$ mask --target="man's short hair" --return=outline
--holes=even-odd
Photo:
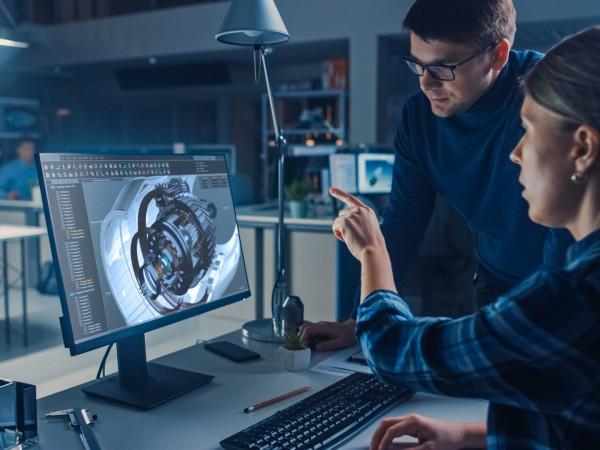
[[[436,40],[460,44],[472,44],[476,46],[483,46],[507,38],[512,45],[516,31],[516,12],[512,0],[416,0],[409,11],[403,23],[405,29],[413,32],[425,41]]]

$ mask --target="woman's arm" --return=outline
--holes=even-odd
[[[457,319],[437,318],[414,318],[404,300],[396,294],[381,234],[375,216],[369,208],[348,194],[332,189],[332,194],[350,206],[341,212],[333,227],[336,237],[344,241],[353,255],[363,264],[363,299],[358,311],[356,334],[372,370],[388,381],[415,390],[455,396],[480,398],[533,411],[560,414],[570,407],[574,398],[587,394],[597,381],[600,365],[597,356],[598,320],[585,293],[575,289],[567,273],[540,271],[503,296],[498,301],[474,314]]]
[[[387,253],[384,247],[383,251],[372,249],[365,250],[361,262],[361,303],[367,298],[369,294],[377,290],[385,290],[397,292],[394,280],[390,261]]]
[[[341,210],[332,227],[335,237],[345,243],[352,254],[361,264],[361,303],[371,293],[377,290],[388,290],[397,293],[390,260],[386,247],[385,240],[383,236],[375,213],[366,205],[354,197],[336,188],[332,188],[330,192],[332,196],[342,201],[347,205],[346,209]]]

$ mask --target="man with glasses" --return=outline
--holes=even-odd
[[[511,50],[516,30],[516,13],[511,0],[416,0],[404,21],[404,28],[410,32],[410,54],[405,57],[409,69],[419,77],[421,92],[411,97],[405,104],[395,140],[396,157],[390,203],[384,214],[381,227],[393,267],[396,286],[401,286],[401,281],[421,243],[438,194],[447,199],[465,219],[477,236],[478,266],[474,284],[476,308],[490,303],[542,265],[548,230],[531,222],[518,180],[518,167],[509,161],[509,155],[524,133],[518,116],[523,99],[519,80],[542,56],[536,52]],[[321,340],[315,346],[316,350],[331,350],[355,344],[354,330],[355,320],[339,323],[324,322],[303,327],[303,339],[309,343]],[[559,264],[562,252],[557,239],[547,247],[547,261]]]

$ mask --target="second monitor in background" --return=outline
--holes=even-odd
[[[389,194],[392,186],[392,181],[393,169],[395,154],[379,153],[360,153],[357,158],[357,177],[358,187],[357,192],[360,194]]]
[[[352,194],[367,195],[376,195],[389,194],[392,186],[392,178],[395,155],[392,153],[360,153],[359,155],[347,153],[330,155],[331,185]]]

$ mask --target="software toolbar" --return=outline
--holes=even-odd
[[[171,175],[171,170],[168,162],[83,162],[65,162],[47,163],[43,165],[44,174],[45,178],[50,179],[87,178],[137,176],[152,176]]]

